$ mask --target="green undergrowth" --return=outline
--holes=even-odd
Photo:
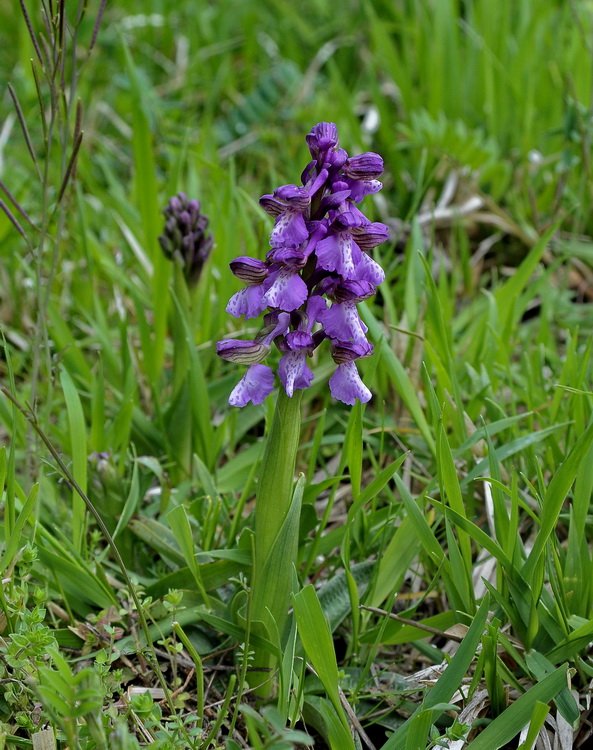
[[[591,19],[585,2],[399,2],[346,0],[339,8],[319,0],[197,4],[131,0],[109,3],[98,25],[99,3],[47,2],[48,26],[32,2],[29,11],[42,59],[56,60],[55,76],[39,62],[26,22],[8,0],[0,0],[0,68],[13,89],[0,98],[0,228],[0,493],[0,747],[101,748],[359,748],[531,748],[541,733],[587,741],[593,600],[590,502],[593,486],[591,244]],[[215,341],[256,332],[250,323],[229,319],[224,304],[239,287],[227,264],[238,255],[264,256],[271,223],[256,201],[279,184],[298,181],[309,128],[320,120],[335,121],[348,151],[376,150],[385,158],[384,190],[370,212],[391,227],[391,241],[375,251],[388,276],[375,299],[360,306],[376,351],[360,368],[375,397],[366,407],[346,408],[329,397],[332,361],[323,349],[313,358],[314,385],[305,392],[297,470],[304,478],[296,568],[278,572],[277,583],[292,580],[292,607],[284,631],[271,641],[251,630],[249,613],[255,491],[263,444],[272,424],[273,400],[237,411],[226,403],[238,368],[215,357]],[[180,264],[167,262],[158,245],[166,200],[180,190],[200,200],[216,244],[196,287],[188,288]],[[279,656],[274,696],[266,703],[253,698],[252,652],[257,648]]]

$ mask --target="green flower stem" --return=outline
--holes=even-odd
[[[280,389],[271,429],[268,436],[260,471],[255,512],[255,530],[256,538],[255,557],[256,569],[267,557],[271,547],[289,510],[293,492],[296,457],[300,437],[301,417],[301,403],[302,391],[297,390],[291,399]]]
[[[253,631],[261,634],[276,643],[281,636],[286,620],[292,584],[292,569],[296,556],[298,540],[298,517],[300,513],[300,493],[293,493],[296,456],[300,437],[302,393],[299,389],[291,399],[280,389],[272,425],[268,436],[262,461],[256,498],[255,517],[255,542],[254,567],[252,579],[252,605],[251,610]],[[263,650],[255,649],[254,666],[269,669],[276,667],[273,655]],[[264,682],[266,675],[261,672],[254,672],[251,682],[255,685]],[[272,691],[274,685],[271,681],[259,692],[264,694]]]

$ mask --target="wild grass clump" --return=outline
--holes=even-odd
[[[64,2],[12,3],[0,0],[0,66],[8,83],[0,103],[0,493],[0,747],[137,748],[456,748],[586,747],[589,740],[593,589],[590,508],[593,484],[591,260],[591,19],[584,2],[382,2],[233,4]],[[238,257],[264,261],[274,223],[256,202],[277,185],[298,181],[306,148],[303,136],[316,123],[336,123],[349,154],[378,153],[384,158],[383,191],[363,205],[371,223],[389,228],[390,240],[370,250],[386,278],[358,310],[375,354],[356,363],[371,401],[350,406],[333,400],[328,386],[337,365],[322,347],[307,360],[314,377],[291,416],[294,440],[285,440],[288,396],[273,393],[238,410],[227,402],[240,376],[235,362],[217,358],[215,343],[230,338],[263,346],[252,319],[230,320],[224,307],[242,287],[228,267]],[[283,472],[288,512],[263,566],[261,552],[271,540],[254,520],[263,493],[273,517]],[[285,352],[269,347],[267,364],[276,370]],[[269,454],[286,444],[290,453],[274,464]]]

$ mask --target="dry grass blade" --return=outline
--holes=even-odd
[[[29,153],[37,171],[40,182],[42,182],[42,176],[41,171],[33,146],[20,104],[16,93],[9,82],[8,89],[11,97],[17,114]]]
[[[83,139],[83,132],[80,131],[74,145],[72,153],[66,169],[57,200],[57,206],[61,202],[70,180],[70,178],[74,169],[79,150]]]
[[[41,64],[43,65],[43,57],[41,51],[39,47],[35,33],[33,29],[32,24],[25,5],[23,0],[19,0],[21,8],[29,33],[32,42],[36,53],[38,57]]]
[[[18,221],[5,203],[5,202],[0,199],[0,207],[4,212],[8,218],[22,237],[28,242],[27,235]]]
[[[0,183],[0,188],[6,195],[15,207],[27,222],[35,229],[39,232],[39,228],[35,225],[33,221],[19,203],[6,186],[1,180]]]
[[[101,3],[97,15],[91,38],[91,41],[89,47],[89,55],[95,45],[99,30],[106,4],[106,0],[101,0]]]

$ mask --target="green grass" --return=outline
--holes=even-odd
[[[591,679],[593,428],[592,361],[591,18],[585,1],[345,2],[339,8],[319,0],[200,4],[160,0],[108,3],[90,56],[99,2],[66,3],[68,24],[62,28],[57,1],[48,32],[37,3],[29,3],[30,22],[59,61],[55,77],[42,70],[24,19],[7,0],[0,0],[0,69],[16,95],[23,123],[7,90],[0,101],[0,219],[0,487],[2,498],[0,528],[0,747],[30,747],[44,738],[56,748],[358,747],[365,733],[377,748],[452,747],[456,739],[476,748],[529,748],[541,731],[553,735],[558,721],[573,726],[575,741],[587,742],[587,689]],[[364,209],[392,228],[392,241],[375,252],[388,275],[376,298],[361,307],[376,353],[360,367],[375,398],[365,407],[348,408],[331,400],[327,384],[333,365],[324,350],[314,358],[315,384],[305,393],[296,471],[305,474],[295,567],[265,574],[293,603],[283,634],[260,628],[251,611],[255,495],[264,442],[273,433],[274,400],[237,411],[226,404],[238,369],[216,357],[213,343],[229,334],[245,336],[257,327],[228,317],[224,304],[239,287],[227,266],[236,255],[264,256],[272,223],[256,201],[279,184],[297,181],[306,159],[305,133],[321,119],[338,123],[342,145],[352,153],[374,149],[385,158],[384,191]],[[179,190],[200,200],[217,243],[196,288],[188,289],[181,270],[159,251],[163,206]],[[265,702],[252,696],[252,654],[268,650],[277,660],[276,694]],[[419,670],[436,667],[426,681]]]

